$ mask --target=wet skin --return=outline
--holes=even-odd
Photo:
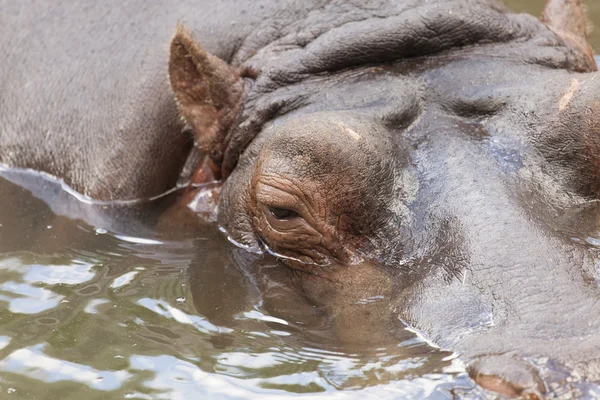
[[[556,384],[563,390],[568,378],[582,375],[587,383],[598,381],[597,349],[599,337],[597,269],[598,249],[583,240],[597,234],[596,216],[598,212],[592,162],[586,167],[581,153],[595,146],[593,127],[583,127],[574,132],[557,132],[556,120],[581,104],[589,104],[585,94],[597,92],[594,76],[539,69],[535,84],[522,85],[522,75],[532,74],[532,67],[507,66],[495,74],[494,91],[510,93],[511,99],[501,98],[493,112],[467,117],[444,106],[458,97],[455,91],[450,99],[436,92],[414,94],[425,97],[428,103],[403,134],[392,138],[397,160],[410,160],[394,167],[387,183],[396,190],[375,208],[389,219],[375,225],[382,231],[370,231],[366,250],[345,248],[323,260],[317,256],[308,261],[304,246],[297,245],[291,254],[285,234],[287,229],[295,229],[311,219],[282,221],[275,215],[252,215],[246,224],[254,226],[260,243],[253,242],[226,223],[238,220],[227,212],[244,208],[226,201],[244,201],[244,194],[230,195],[228,183],[223,187],[221,220],[234,241],[263,247],[280,258],[278,262],[267,257],[265,265],[280,263],[303,273],[289,275],[291,283],[337,318],[340,336],[345,340],[386,342],[397,337],[389,322],[400,319],[426,333],[437,344],[460,353],[470,363],[472,374],[482,385],[505,394],[543,393]],[[445,87],[451,75],[453,84],[467,89],[460,107],[476,110],[489,106],[489,61],[459,58],[439,69],[429,69],[420,77],[429,84],[420,90]],[[250,182],[248,191],[256,190],[256,196],[248,195],[249,208],[262,209],[273,200],[260,192],[266,190],[250,174],[264,174],[265,162],[255,162],[232,173],[229,183]],[[331,132],[349,148],[355,141],[343,133],[348,125],[360,135],[365,132],[351,122],[352,118],[335,111],[326,117],[334,121]],[[323,119],[324,114],[293,117],[272,130],[286,139],[286,124],[301,125],[296,132],[312,128],[312,118]],[[278,141],[265,133],[265,144],[258,141],[247,150],[269,154]],[[284,197],[273,205],[303,213],[305,206]],[[576,78],[581,90],[569,106],[560,111],[561,103],[573,86]],[[328,178],[318,177],[310,199],[329,194],[317,186]],[[525,130],[520,125],[533,114],[543,122]],[[553,366],[536,371],[528,360],[544,360]],[[579,164],[578,174],[589,178],[586,184],[573,178],[571,168]],[[396,71],[406,68],[418,71],[419,61],[398,65]],[[318,251],[320,243],[311,238],[309,251]],[[356,237],[344,237],[343,244],[356,243]],[[333,170],[340,181],[350,174]],[[368,193],[362,193],[354,198],[368,201]],[[293,232],[293,241],[302,240],[301,233]],[[325,203],[335,205],[336,198],[331,195]],[[290,160],[283,164],[294,165],[293,171],[302,170]],[[369,305],[360,300],[379,298]],[[318,124],[314,132],[327,131]],[[359,258],[348,262],[348,253]],[[497,382],[496,375],[511,383]],[[277,187],[287,187],[284,179]],[[553,141],[562,145],[556,150]]]
[[[7,95],[22,113],[3,117],[6,132],[0,140],[0,160],[8,165],[40,169],[65,178],[69,184],[93,197],[108,199],[152,196],[180,181],[192,180],[180,203],[162,217],[164,225],[179,226],[195,215],[215,220],[232,242],[259,255],[252,268],[298,289],[299,295],[323,306],[336,322],[341,340],[357,343],[395,341],[404,321],[442,347],[460,353],[475,380],[486,388],[510,396],[592,390],[600,379],[597,249],[584,240],[597,234],[600,152],[600,80],[585,37],[585,24],[577,1],[549,1],[543,21],[531,16],[508,14],[492,1],[400,2],[370,7],[334,4],[318,9],[316,2],[285,11],[271,27],[249,21],[245,40],[230,31],[225,38],[232,53],[219,48],[209,29],[197,28],[198,21],[178,26],[170,48],[170,60],[157,61],[146,78],[155,83],[151,92],[117,92],[116,103],[135,104],[123,112],[133,128],[120,130],[118,121],[68,120],[80,128],[90,125],[119,139],[109,154],[101,144],[76,154],[82,139],[66,133],[63,147],[49,139],[36,149],[45,123],[39,121],[32,135],[18,135],[32,120],[51,115],[46,107],[28,114],[25,104],[30,88]],[[136,53],[125,70],[131,73],[145,59]],[[162,69],[169,72],[169,83],[149,78]],[[45,96],[65,78],[37,88]],[[53,115],[48,125],[64,126],[67,117]],[[191,131],[197,144],[185,163]]]

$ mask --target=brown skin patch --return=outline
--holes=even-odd
[[[542,400],[544,397],[537,393],[531,392],[526,392],[501,378],[497,376],[489,375],[478,375],[475,380],[478,385],[487,390],[509,398],[518,398],[522,400]]]
[[[346,245],[348,241],[339,236],[342,232],[338,218],[331,222],[330,200],[327,191],[316,182],[304,179],[295,179],[264,171],[260,162],[252,181],[253,190],[250,199],[249,208],[253,215],[254,224],[258,234],[274,252],[290,259],[289,261],[296,260],[300,264],[311,264],[326,265],[333,262],[344,264],[351,263],[353,255],[348,249]],[[279,210],[291,211],[291,215],[281,218]]]
[[[478,374],[474,379],[478,385],[485,389],[499,394],[511,398],[515,398],[520,395],[520,391],[510,383],[497,376],[489,375]]]
[[[472,379],[479,385],[485,389],[509,398],[534,399],[542,399],[545,392],[545,387],[536,370],[527,362],[502,355],[488,355],[475,360],[469,367],[469,373]]]

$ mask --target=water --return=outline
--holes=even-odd
[[[451,398],[454,392],[478,396],[456,355],[432,347],[410,330],[405,330],[401,341],[382,344],[346,343],[338,339],[321,307],[304,302],[293,290],[277,282],[277,273],[264,282],[266,276],[252,271],[253,257],[227,243],[214,226],[194,233],[170,229],[165,233],[148,228],[156,223],[154,216],[170,203],[168,197],[142,207],[84,204],[63,190],[58,183],[24,173],[3,171],[0,175],[0,195],[4,201],[0,214],[0,398],[25,399],[177,399],[215,398],[234,399],[277,399],[298,396],[305,398],[414,398]]]
[[[400,339],[381,344],[341,340],[324,309],[301,298],[293,289],[278,280],[279,270],[259,271],[252,267],[257,260],[229,244],[215,227],[154,229],[156,218],[171,203],[169,196],[144,205],[87,204],[76,199],[57,182],[26,174],[4,171],[0,173],[0,351],[0,399],[180,399],[221,398],[225,399],[344,398],[379,399],[412,398],[416,399],[477,398],[484,396],[467,376],[464,367],[454,354],[435,348],[409,328],[403,331]],[[540,14],[541,1],[507,1],[516,9]],[[590,17],[600,22],[600,2],[590,5]],[[600,29],[592,35],[592,43],[600,49]]]

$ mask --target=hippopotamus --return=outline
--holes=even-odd
[[[503,396],[532,398],[568,392],[583,395],[600,391],[600,260],[598,230],[600,183],[600,81],[592,51],[586,39],[586,22],[579,0],[548,0],[541,18],[511,12],[493,0],[237,1],[77,2],[43,0],[34,8],[22,2],[2,1],[1,50],[0,162],[7,168],[37,170],[58,178],[86,199],[114,201],[156,198],[176,187],[184,193],[163,217],[172,228],[215,223],[232,244],[256,255],[257,273],[277,274],[303,296],[325,306],[336,319],[341,336],[350,341],[388,340],[407,326],[441,347],[458,353],[478,385]]]

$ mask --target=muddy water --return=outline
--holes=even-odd
[[[155,224],[154,216],[169,204],[169,197],[142,206],[128,205],[85,204],[63,190],[58,183],[24,173],[0,171],[0,360],[0,399],[179,399],[220,398],[224,399],[323,398],[449,398],[454,392],[477,397],[478,393],[454,355],[432,347],[408,329],[396,343],[349,345],[338,342],[325,313],[314,305],[301,303],[290,289],[275,282],[259,285],[261,278],[252,272],[248,254],[229,245],[214,228],[198,231],[193,235],[178,231],[161,233],[149,228]],[[269,308],[266,299],[278,306]]]
[[[395,343],[383,345],[375,343],[350,344],[338,341],[325,312],[314,304],[304,304],[289,287],[268,281],[248,267],[254,262],[248,255],[228,244],[214,227],[190,233],[171,229],[168,233],[155,231],[156,216],[170,204],[169,196],[144,205],[88,204],[77,199],[57,182],[25,173],[0,171],[0,395],[0,399],[181,399],[216,398],[230,399],[335,398],[385,399],[390,398],[438,399],[458,397],[479,398],[483,394],[475,387],[454,355],[431,346],[415,332],[406,329]],[[509,1],[514,8],[539,14],[542,1]],[[590,16],[600,21],[600,2],[590,6]],[[600,49],[600,29],[591,38],[596,47]]]

